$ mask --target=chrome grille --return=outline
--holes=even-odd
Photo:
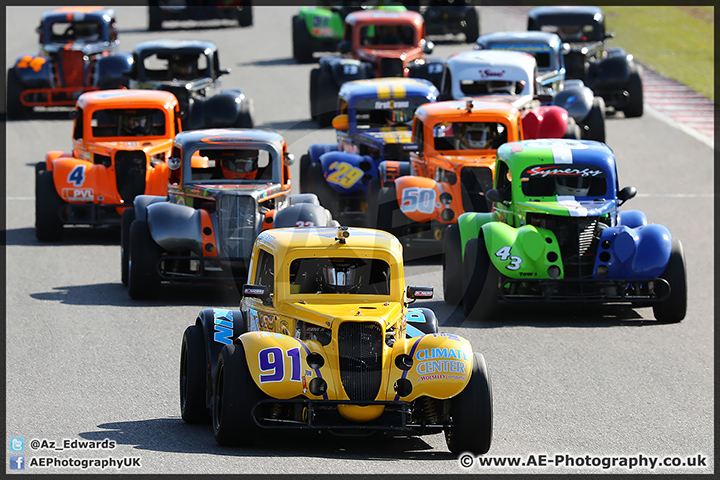
[[[147,159],[146,154],[142,151],[119,151],[115,153],[115,173],[117,190],[125,204],[132,203],[135,197],[144,193],[147,163]]]
[[[252,248],[255,238],[256,201],[252,196],[224,195],[220,199],[220,209],[218,213],[219,235],[222,251],[226,257],[246,259],[250,257]]]
[[[379,324],[368,322],[344,322],[339,326],[338,334],[339,359],[341,380],[349,399],[355,401],[370,401],[376,399],[382,379],[382,363],[383,333]]]

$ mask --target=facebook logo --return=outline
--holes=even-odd
[[[14,452],[23,452],[24,450],[24,437],[11,437],[10,439],[9,446],[10,450]]]
[[[10,458],[10,469],[13,470],[24,470],[24,455],[11,455]]]

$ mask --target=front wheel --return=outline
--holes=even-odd
[[[54,183],[53,172],[47,170],[36,173],[35,212],[35,220],[36,238],[41,241],[58,241],[62,239],[63,233],[63,223],[60,216],[60,211],[63,207],[64,203],[58,194]]]
[[[448,226],[445,232],[443,243],[443,291],[445,303],[449,305],[457,305],[461,302],[463,293],[462,260],[462,247],[459,226],[454,224]]]
[[[21,119],[26,118],[31,109],[25,106],[21,101],[21,96],[24,90],[23,86],[14,69],[12,68],[8,70],[7,77],[7,101],[6,105],[7,117],[9,119]]]
[[[161,249],[156,243],[150,234],[149,225],[146,220],[135,220],[130,226],[130,241],[129,246],[130,254],[128,264],[128,292],[130,297],[137,300],[142,299],[150,299],[157,296],[161,281],[158,271],[158,265],[161,255]]]
[[[469,6],[465,16],[465,25],[464,29],[465,39],[465,43],[475,43],[480,35],[480,21],[478,13],[474,6]]]
[[[685,318],[687,305],[687,294],[686,269],[683,248],[681,242],[677,239],[673,239],[670,258],[665,270],[660,277],[666,280],[670,286],[670,292],[668,297],[660,303],[653,306],[653,312],[657,321],[663,323],[676,323],[681,321]]]
[[[128,286],[128,274],[129,254],[130,232],[131,225],[135,219],[135,215],[134,208],[126,208],[121,215],[121,280],[124,286]]]
[[[318,82],[318,95],[317,108],[318,108],[316,121],[320,127],[327,127],[331,125],[336,113],[336,107],[339,90],[338,86],[329,70],[320,71]]]
[[[390,183],[386,186],[381,188],[378,194],[377,219],[377,229],[385,231],[397,236],[397,230],[394,226],[393,222],[397,212],[400,212],[396,194],[396,187],[394,183]]]
[[[239,10],[237,15],[238,21],[240,27],[247,27],[253,25],[253,16],[252,5],[249,0],[244,0],[241,5],[241,9]]]
[[[497,306],[498,294],[498,271],[492,263],[488,255],[482,229],[478,237],[470,239],[465,246],[463,266],[463,285],[464,291],[462,299],[464,313],[467,319],[482,321],[488,320],[493,314]]]
[[[451,423],[445,430],[446,443],[451,452],[457,454],[464,452],[469,452],[478,455],[487,453],[491,447],[493,426],[493,411],[492,388],[487,366],[483,355],[474,352],[473,359],[473,366],[470,380],[462,392],[452,399],[450,409]]]
[[[213,431],[217,443],[223,446],[229,446],[241,444],[249,446],[258,435],[260,430],[253,419],[252,410],[254,406],[263,396],[250,374],[242,342],[223,346],[218,359],[216,370],[216,378],[213,391],[212,412]]]
[[[602,97],[595,97],[593,100],[593,105],[590,111],[584,121],[588,128],[588,133],[587,138],[593,140],[604,143],[606,139],[605,116],[605,103]]]
[[[297,63],[309,63],[313,62],[313,40],[307,29],[305,20],[297,15],[292,18],[292,30],[293,52],[293,56]]]
[[[204,335],[202,327],[198,325],[192,325],[186,328],[183,337],[181,351],[180,378],[180,396],[181,416],[186,423],[203,423],[209,419],[209,414],[206,403],[207,375]]]
[[[377,228],[378,210],[379,205],[378,202],[378,198],[381,187],[381,183],[380,178],[374,177],[368,182],[367,198],[366,227],[376,229]]]
[[[310,182],[310,168],[312,164],[311,158],[309,154],[303,154],[300,160],[299,175],[299,191],[302,193],[307,193],[312,192],[312,186]]]
[[[644,112],[643,88],[642,77],[639,70],[635,68],[630,75],[627,91],[629,95],[629,104],[625,107],[623,111],[626,118],[641,117]]]

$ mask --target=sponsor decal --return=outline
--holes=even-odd
[[[62,197],[71,202],[77,202],[94,201],[94,190],[90,188],[82,189],[64,188],[62,191]]]
[[[318,37],[331,37],[333,36],[333,32],[332,28],[313,28],[312,30],[313,36]]]
[[[503,77],[505,73],[504,69],[498,71],[489,69],[479,70],[481,77],[481,78],[498,77]]]
[[[416,359],[420,361],[432,359],[455,359],[469,361],[469,360],[463,349],[447,348],[438,348],[434,348],[419,350],[416,354]]]
[[[248,320],[248,330],[251,331],[258,331],[259,329],[258,315],[257,311],[253,309],[249,309],[248,312],[247,316]]]
[[[243,291],[245,295],[251,295],[253,294],[258,295],[262,295],[265,291],[265,289],[257,288],[247,288]]]
[[[374,108],[379,110],[380,109],[398,109],[409,108],[411,102],[407,101],[393,100],[386,101],[376,101]]]
[[[550,175],[554,176],[565,175],[588,177],[595,177],[603,174],[605,172],[600,169],[566,167],[567,168],[557,167],[555,164],[550,166],[536,166],[525,171],[526,175],[531,177],[538,176],[543,178]]]
[[[228,345],[232,343],[233,325],[232,311],[227,310],[213,309],[214,319],[214,340],[215,342]]]
[[[260,328],[264,330],[273,330],[275,316],[274,318],[273,316],[263,313],[258,314]]]

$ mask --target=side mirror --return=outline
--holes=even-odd
[[[342,41],[338,43],[338,51],[342,54],[350,53],[351,51],[351,45],[349,41],[345,40]]]
[[[225,69],[219,69],[218,72],[218,76],[229,74],[231,71],[230,67]]]
[[[425,40],[422,44],[421,46],[422,52],[426,54],[430,54],[433,52],[434,48],[434,42],[427,40]]]
[[[433,287],[427,286],[408,286],[406,294],[408,299],[416,299],[420,298],[427,299],[431,299],[433,296]]]
[[[613,32],[608,32],[610,33],[605,33],[604,38],[605,40],[614,38],[615,37],[615,33]]]
[[[349,127],[349,118],[347,114],[342,114],[335,117],[332,121],[332,125],[335,130],[347,131]]]
[[[181,161],[180,157],[174,156],[168,159],[167,163],[170,170],[178,170],[181,166]]]
[[[560,50],[560,52],[564,55],[570,52],[571,50],[570,44],[568,43],[562,43]]]
[[[252,298],[258,298],[262,300],[264,305],[272,304],[272,296],[269,287],[264,285],[243,284],[243,297]]]
[[[288,166],[293,165],[295,162],[295,156],[291,153],[287,152],[289,153],[285,153],[285,161]]]
[[[632,186],[626,186],[618,193],[617,197],[620,202],[618,206],[622,205],[628,200],[636,196],[637,192],[636,188]]]
[[[485,193],[485,197],[494,203],[504,203],[505,200],[497,189],[493,188],[492,188]]]
[[[78,117],[78,113],[77,110],[73,110],[68,113],[70,119],[76,119]]]

